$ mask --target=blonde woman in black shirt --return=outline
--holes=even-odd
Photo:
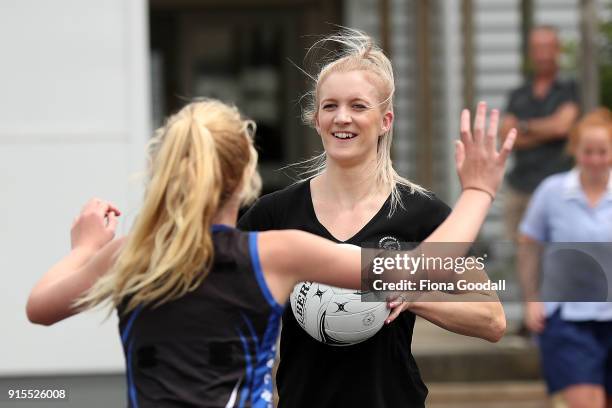
[[[444,221],[450,212],[449,207],[423,188],[398,175],[391,163],[394,111],[393,106],[394,80],[391,62],[367,35],[353,30],[348,30],[315,43],[313,49],[341,47],[313,78],[314,84],[304,116],[305,122],[315,128],[321,138],[325,151],[313,160],[312,177],[285,189],[263,197],[240,219],[239,227],[246,230],[300,229],[334,241],[360,246],[366,243],[375,243],[382,247],[397,247],[402,242],[421,242]],[[410,349],[416,314],[442,327],[457,333],[498,341],[505,331],[505,316],[501,305],[495,297],[486,298],[481,302],[431,302],[393,303],[388,326],[363,343],[339,348],[317,342],[300,327],[290,309],[284,312],[277,383],[281,408],[315,407],[422,407],[427,393]],[[491,116],[491,126],[496,129],[499,113],[494,110]],[[482,102],[478,107],[477,118],[483,118],[486,106]],[[475,129],[482,129],[485,124],[477,120]],[[490,136],[485,144],[491,147],[495,144]],[[462,129],[469,125],[463,117]]]

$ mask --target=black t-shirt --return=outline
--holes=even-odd
[[[550,175],[568,170],[572,164],[572,160],[564,151],[567,139],[561,139],[547,142],[529,149],[514,150],[515,159],[514,166],[508,176],[508,183],[515,189],[528,193],[532,193],[542,180]],[[509,102],[506,110],[521,120],[535,119],[550,116],[562,105],[569,102],[578,103],[578,94],[575,82],[571,81],[564,82],[556,79],[546,96],[541,99],[534,97],[532,90],[533,83],[530,81],[514,91],[510,94]]]
[[[422,407],[427,395],[427,390],[411,352],[411,344],[415,318],[414,313],[404,312],[391,325],[385,325],[374,337],[353,346],[336,347],[323,344],[309,336],[296,322],[291,307],[287,307],[283,315],[280,351],[280,362],[276,379],[280,399],[279,408],[321,408],[332,407],[371,408]],[[396,248],[397,243],[423,241],[450,213],[450,208],[434,196],[408,192],[406,188],[400,187],[403,207],[399,206],[389,219],[390,198],[376,214],[355,236],[344,242],[359,246],[374,243],[380,247]],[[309,182],[303,182],[263,197],[239,220],[239,228],[246,230],[298,229],[338,242],[317,219],[312,202]]]

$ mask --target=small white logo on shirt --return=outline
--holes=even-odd
[[[392,236],[385,236],[378,241],[379,248],[389,250],[399,250],[402,248],[398,239]]]

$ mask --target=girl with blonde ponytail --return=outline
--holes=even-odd
[[[361,278],[361,257],[359,252],[302,231],[247,232],[235,228],[239,207],[254,198],[259,191],[260,181],[256,170],[257,154],[253,146],[254,123],[241,117],[237,109],[211,99],[189,104],[169,119],[164,127],[157,132],[150,149],[150,176],[141,211],[128,236],[113,240],[119,211],[113,204],[94,198],[84,208],[72,227],[72,251],[49,270],[33,289],[28,300],[27,315],[32,322],[49,325],[89,308],[105,303],[117,310],[122,343],[125,351],[129,407],[271,407],[272,385],[271,374],[281,315],[290,292],[298,281],[316,281],[342,287],[359,288]],[[455,241],[469,242],[475,238],[501,180],[512,137],[499,154],[494,148],[486,148],[479,129],[472,138],[467,114],[463,138],[466,148],[458,151],[458,171],[466,190],[448,220],[430,236],[429,241]],[[477,115],[477,123],[484,123],[485,113],[482,109]]]
[[[253,122],[241,119],[240,112],[217,101],[191,103],[169,119],[165,127],[150,142],[151,174],[142,208],[114,268],[114,272],[99,280],[89,293],[78,302],[80,306],[93,307],[109,299],[115,307],[124,299],[130,298],[124,311],[131,312],[137,305],[160,304],[182,296],[198,287],[207,275],[213,261],[213,247],[211,227],[220,206],[231,200],[234,192],[244,182],[246,186],[234,206],[250,203],[259,193],[261,182],[256,170],[257,155],[252,143]]]

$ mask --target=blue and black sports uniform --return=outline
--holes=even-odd
[[[283,307],[274,300],[265,282],[259,262],[256,233],[243,232],[226,226],[214,226],[213,231],[214,263],[208,275],[197,289],[177,299],[155,308],[141,307],[128,314],[121,313],[123,307],[119,307],[121,340],[125,351],[129,407],[272,407],[272,378],[271,373]]]

